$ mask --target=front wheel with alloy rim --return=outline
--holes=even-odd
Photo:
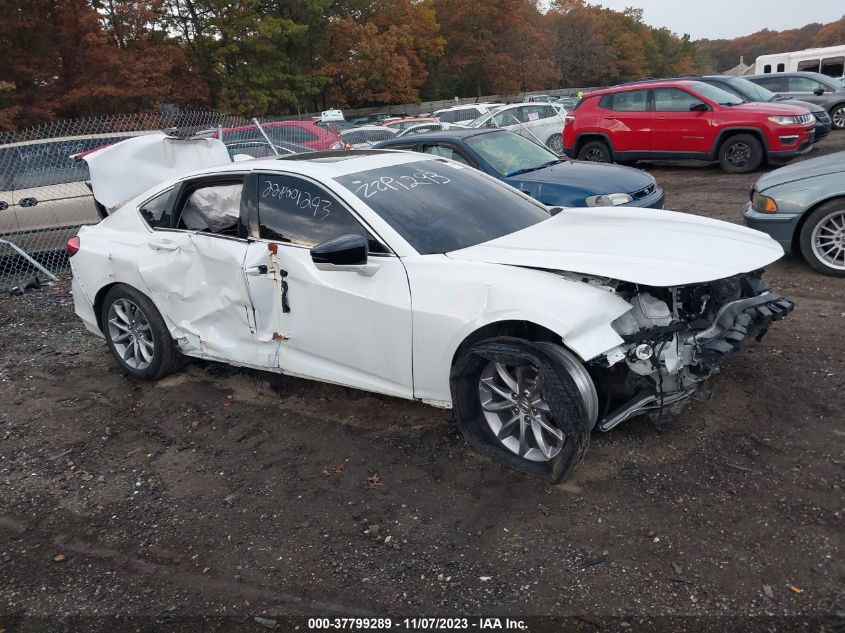
[[[764,155],[762,145],[756,137],[748,134],[737,134],[724,141],[718,150],[718,159],[723,171],[730,173],[748,173],[757,169],[763,161]]]
[[[148,297],[130,286],[119,284],[110,289],[103,300],[101,316],[101,324],[108,346],[119,365],[131,376],[142,379],[157,379],[175,370],[181,363],[182,357],[166,326],[162,316]]]
[[[598,400],[592,380],[577,358],[559,345],[500,336],[478,342],[459,355],[451,374],[452,396],[456,419],[464,435],[471,444],[501,464],[552,483],[558,482],[568,476],[581,460],[589,442],[589,433],[598,415]]]
[[[817,270],[827,275],[838,277],[845,277],[845,199],[837,199],[828,202],[820,206],[811,213],[804,222],[799,236],[801,252],[808,263]]]
[[[834,106],[835,107],[831,109],[830,113],[832,124],[833,129],[845,129],[845,103]]]

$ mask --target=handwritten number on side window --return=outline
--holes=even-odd
[[[323,199],[319,196],[313,195],[309,192],[285,186],[280,187],[276,182],[269,181],[265,181],[265,186],[261,193],[261,198],[273,198],[281,200],[290,200],[298,209],[312,211],[312,217],[319,221],[325,220],[331,213],[331,200]]]

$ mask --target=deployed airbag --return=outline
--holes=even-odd
[[[242,189],[242,184],[235,184],[206,187],[195,191],[191,195],[182,212],[181,218],[186,228],[193,230],[208,230],[216,233],[221,232],[235,225],[239,217],[239,211]]]

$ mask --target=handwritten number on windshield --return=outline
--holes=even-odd
[[[392,191],[409,191],[419,186],[432,185],[445,185],[451,181],[448,177],[429,171],[416,172],[411,175],[405,175],[394,178],[386,176],[370,181],[353,180],[352,185],[358,185],[354,192],[359,197],[369,198],[381,192]]]

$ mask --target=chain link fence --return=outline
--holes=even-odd
[[[285,121],[275,118],[249,119],[211,112],[181,112],[177,113],[143,113],[84,119],[55,121],[39,126],[11,133],[0,133],[0,284],[3,290],[22,284],[36,276],[43,280],[66,274],[69,268],[64,245],[81,225],[94,224],[102,219],[104,211],[95,204],[88,182],[88,166],[77,156],[133,137],[162,131],[180,138],[205,137],[219,138],[226,144],[231,156],[267,157],[316,150],[340,149],[345,146],[336,127],[305,121]]]

